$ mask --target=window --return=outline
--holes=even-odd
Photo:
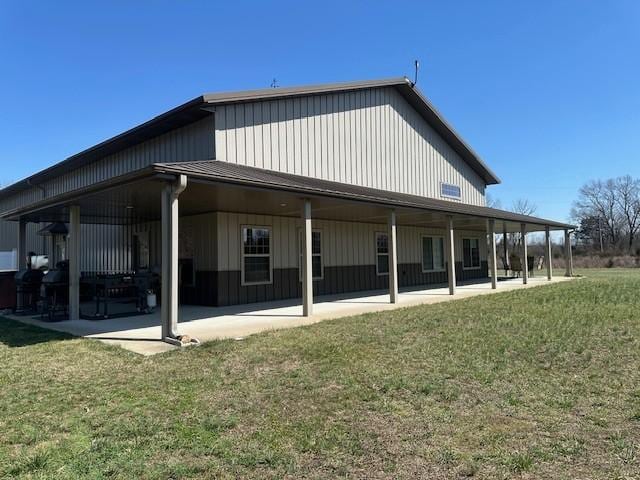
[[[247,226],[242,228],[242,285],[261,284],[271,283],[272,279],[272,270],[270,248],[270,242],[271,230],[266,227],[261,227]]]
[[[463,241],[463,268],[468,269],[475,269],[480,267],[480,256],[479,239],[475,238],[470,239],[466,237]]]
[[[422,236],[422,272],[437,271],[443,271],[445,267],[444,260],[444,237],[434,237]]]
[[[322,238],[321,231],[317,230],[312,230],[312,279],[323,279],[322,247]],[[302,228],[299,231],[299,271],[300,281],[302,281],[303,249],[303,244],[304,238]]]
[[[453,184],[445,183],[441,183],[441,196],[446,197],[458,199],[462,198],[461,197],[461,190],[459,186]]]
[[[375,237],[376,241],[376,271],[377,275],[388,275],[389,271],[389,248],[388,235],[387,233],[377,232]]]

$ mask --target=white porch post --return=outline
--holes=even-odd
[[[80,318],[80,265],[79,261],[80,257],[80,207],[76,205],[69,207],[69,239],[68,243],[69,277],[69,320],[76,320]]]
[[[162,271],[161,286],[161,330],[162,340],[172,344],[181,343],[177,340],[178,306],[178,268],[179,210],[178,196],[186,187],[187,180],[185,175],[181,175],[176,183],[167,183],[161,194]]]
[[[303,204],[302,213],[303,228],[302,257],[301,268],[302,266],[303,313],[303,316],[308,317],[313,314],[313,282],[312,259],[312,230],[311,203],[309,199],[305,199]]]
[[[569,277],[573,276],[573,268],[572,249],[570,233],[568,229],[565,229],[565,259],[566,267],[565,276]]]
[[[528,278],[529,274],[528,269],[528,257],[526,231],[526,224],[522,223],[521,226],[521,231],[522,253],[522,274],[523,284],[528,284]]]
[[[453,224],[453,216],[447,216],[447,232],[445,249],[447,253],[448,262],[447,263],[448,281],[449,291],[450,295],[455,295],[456,289],[456,279],[455,256],[455,244]]]
[[[550,233],[550,227],[546,225],[545,230],[545,258],[547,269],[547,279],[552,281],[552,249]]]
[[[495,219],[488,219],[488,229],[490,248],[490,255],[489,259],[491,271],[491,281],[492,289],[497,289],[497,274],[498,270],[497,265],[496,238],[495,240]]]
[[[396,213],[394,209],[389,212],[388,224],[389,232],[388,231],[389,247],[389,281],[390,303],[398,303],[398,288],[397,265],[398,267],[397,258],[397,240],[396,217]]]

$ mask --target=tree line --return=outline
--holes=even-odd
[[[617,252],[633,252],[638,245],[638,239],[640,227],[640,179],[634,179],[629,174],[621,177],[604,180],[593,180],[580,187],[578,198],[574,204],[572,211],[572,217],[578,226],[576,233],[576,239],[579,245],[587,249],[608,253]]]

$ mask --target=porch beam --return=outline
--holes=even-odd
[[[550,227],[546,225],[545,230],[545,258],[547,274],[547,279],[552,281],[552,248],[550,232]]]
[[[565,272],[565,276],[569,277],[573,277],[573,268],[572,249],[570,233],[569,229],[565,229],[565,265],[566,263]]]
[[[498,273],[497,262],[496,242],[495,233],[495,219],[488,219],[488,230],[490,249],[489,255],[490,253],[489,259],[491,271],[491,283],[492,289],[497,289],[497,271]]]
[[[182,344],[178,339],[177,329],[178,319],[178,269],[179,217],[179,204],[178,197],[186,187],[187,181],[186,176],[181,175],[176,182],[168,182],[162,191],[161,198],[161,214],[162,252],[161,305],[161,335],[163,341],[174,344]]]
[[[80,320],[80,243],[81,239],[80,228],[80,208],[77,204],[69,207],[69,240],[68,244],[69,276],[69,320]]]
[[[450,295],[455,295],[456,289],[456,279],[455,256],[455,244],[453,222],[453,217],[448,215],[447,220],[446,244],[445,248],[447,255],[448,262],[447,263],[448,280],[449,292]]]
[[[389,244],[389,283],[390,303],[394,304],[398,302],[398,277],[397,273],[398,269],[397,252],[397,222],[395,209],[389,212],[388,225],[389,230],[388,234]]]
[[[308,199],[304,199],[302,211],[303,232],[302,253],[302,260],[301,264],[302,268],[303,311],[303,316],[308,317],[313,314],[313,282],[312,259],[312,232],[311,201]]]
[[[523,284],[527,284],[529,275],[528,268],[528,255],[526,231],[526,224],[522,223],[521,226],[521,241],[522,261],[521,263]]]

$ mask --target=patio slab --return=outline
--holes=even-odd
[[[314,299],[314,314],[310,317],[302,317],[301,299],[268,302],[226,307],[180,306],[178,331],[202,342],[218,339],[243,337],[264,331],[312,324],[323,320],[394,309],[423,304],[430,304],[477,296],[533,287],[572,280],[566,277],[558,276],[549,281],[544,277],[530,277],[528,285],[523,285],[521,279],[511,279],[499,282],[497,290],[492,290],[490,282],[459,285],[455,296],[449,295],[447,286],[435,288],[401,289],[397,304],[389,304],[389,294],[381,291],[363,292],[346,295],[319,296]],[[158,309],[153,314],[98,320],[80,320],[53,322],[44,322],[35,317],[14,316],[10,318],[26,323],[82,337],[96,339],[108,344],[116,345],[142,355],[152,355],[178,348],[161,341],[160,313]]]

